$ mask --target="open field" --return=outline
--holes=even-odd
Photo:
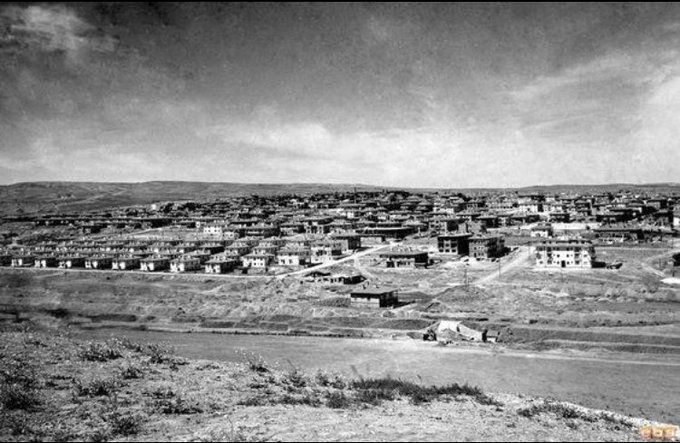
[[[639,441],[639,426],[660,422],[548,399],[491,392],[458,381],[432,386],[424,381],[375,376],[356,377],[325,371],[312,371],[296,362],[285,365],[277,365],[248,350],[247,346],[260,346],[253,342],[231,343],[229,361],[213,361],[181,358],[169,348],[152,342],[123,339],[85,341],[48,330],[10,330],[0,331],[0,439],[12,441],[57,440],[220,441],[394,440],[412,440],[426,435],[428,440],[468,439],[481,440],[596,440]],[[234,345],[246,346],[235,359]],[[188,348],[185,343],[179,343],[180,354]]]
[[[568,352],[539,353],[529,352],[513,352],[499,347],[491,348],[440,347],[433,343],[402,340],[397,341],[380,339],[368,340],[250,335],[196,334],[179,334],[144,331],[126,331],[102,329],[82,332],[79,336],[97,339],[125,336],[135,341],[147,341],[172,344],[178,354],[188,358],[237,362],[239,356],[233,352],[239,348],[256,349],[267,361],[279,362],[283,368],[291,364],[309,371],[320,369],[337,371],[349,376],[377,377],[388,376],[438,385],[459,381],[477,385],[488,391],[557,398],[595,408],[612,410],[626,414],[671,421],[680,417],[680,388],[672,374],[680,370],[680,355],[657,356],[640,362],[631,354],[609,354],[603,358],[594,353]],[[645,386],[645,394],[640,396],[640,386]]]

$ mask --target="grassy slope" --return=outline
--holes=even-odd
[[[351,380],[329,373],[306,374],[295,368],[281,368],[267,364],[252,353],[244,352],[242,364],[226,364],[203,361],[189,361],[174,357],[164,348],[121,341],[83,342],[49,331],[7,330],[0,334],[0,438],[7,440],[190,440],[260,441],[265,440],[411,440],[415,439],[442,440],[636,440],[639,420],[558,402],[504,395],[487,395],[473,387],[456,385],[434,388],[392,379],[367,379]]]

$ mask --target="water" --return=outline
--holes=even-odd
[[[634,416],[677,424],[680,417],[680,364],[677,359],[665,361],[642,361],[570,359],[543,353],[515,355],[492,353],[470,349],[456,349],[418,341],[369,340],[256,335],[190,334],[103,329],[78,332],[85,338],[107,338],[113,336],[128,336],[132,341],[163,342],[174,346],[177,354],[188,358],[227,361],[242,361],[235,351],[241,349],[261,354],[267,362],[278,362],[284,370],[292,365],[310,372],[320,369],[333,370],[351,376],[382,376],[389,375],[427,384],[468,383],[481,386],[485,391],[519,393],[568,401],[594,408],[611,410]]]

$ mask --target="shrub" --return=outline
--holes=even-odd
[[[80,379],[75,381],[75,389],[78,396],[96,397],[101,396],[109,396],[117,392],[119,388],[119,381],[113,378],[95,378],[91,379]]]
[[[80,357],[84,360],[88,361],[105,362],[116,359],[121,358],[122,356],[120,341],[116,339],[112,339],[105,342],[90,342],[80,350]]]
[[[237,355],[241,357],[242,360],[247,363],[250,370],[261,373],[269,372],[269,368],[267,367],[265,362],[262,356],[253,352],[246,351],[241,349],[235,351]]]
[[[343,377],[339,374],[326,372],[327,371],[318,370],[315,375],[315,380],[318,385],[325,387],[332,387],[336,389],[344,389],[347,384]]]
[[[282,395],[280,398],[276,399],[275,403],[281,404],[292,405],[306,405],[310,406],[317,407],[321,405],[321,401],[315,396],[311,393],[306,393],[301,396],[294,396],[287,394]]]
[[[296,368],[294,368],[285,375],[284,382],[289,384],[296,388],[304,388],[307,384],[307,380],[304,374]]]
[[[595,421],[595,418],[583,413],[572,406],[567,405],[550,401],[545,401],[540,404],[534,404],[528,407],[518,409],[516,414],[527,418],[531,418],[544,413],[554,413],[557,417],[567,419],[580,419],[591,422]]]
[[[327,405],[329,408],[340,409],[346,409],[350,407],[354,404],[351,398],[347,397],[344,392],[330,392],[327,397]]]
[[[133,363],[123,365],[120,369],[120,375],[122,379],[138,379],[143,378],[144,374],[144,369],[140,365]]]
[[[138,434],[142,429],[143,424],[146,419],[146,415],[139,412],[116,410],[106,415],[106,420],[109,424],[111,428],[111,433],[115,435],[128,436]]]
[[[263,396],[258,395],[254,396],[250,396],[238,402],[239,405],[248,406],[263,406],[269,404],[269,402],[266,396]]]
[[[171,387],[165,386],[167,387],[161,387],[152,392],[152,396],[156,399],[155,404],[156,408],[165,414],[191,414],[204,412],[203,410],[196,401],[189,401],[180,393],[175,392]]]
[[[14,383],[12,384],[3,384],[0,388],[0,403],[6,410],[31,410],[38,406],[41,402],[41,399],[38,390],[18,383]]]
[[[466,396],[471,397],[481,404],[501,406],[501,404],[482,392],[480,388],[468,385],[451,384],[440,387],[433,386],[427,387],[406,381],[387,377],[388,378],[380,378],[362,379],[356,380],[351,383],[351,387],[359,391],[358,400],[366,403],[377,404],[382,400],[392,400],[398,395],[408,397],[412,403],[417,404],[426,403],[443,396]]]
[[[22,358],[14,355],[3,356],[0,368],[0,403],[5,409],[12,410],[29,410],[33,409],[41,403],[39,391],[40,379],[35,365],[26,361]]]

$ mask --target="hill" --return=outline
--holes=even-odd
[[[342,184],[261,184],[156,181],[139,183],[64,182],[33,182],[19,183],[0,187],[0,214],[8,214],[40,212],[76,211],[93,210],[113,207],[134,205],[173,200],[210,199],[221,197],[233,197],[253,195],[310,194],[314,193],[351,191],[355,188],[359,190],[378,190],[382,188],[373,186]]]
[[[398,189],[373,185],[355,184],[330,184],[308,183],[273,184],[213,182],[154,181],[135,183],[76,182],[26,182],[0,186],[0,214],[7,214],[46,212],[74,212],[124,206],[147,204],[163,201],[188,200],[198,199],[202,200],[224,197],[246,196],[255,194],[265,196],[289,194],[305,195],[316,193],[360,191],[378,191],[384,189]],[[655,184],[558,185],[544,185],[519,188],[463,188],[459,189],[409,188],[414,192],[434,191],[449,192],[461,192],[469,194],[516,191],[520,193],[582,193],[615,192],[625,190],[649,193],[680,194],[680,184],[673,183]]]

